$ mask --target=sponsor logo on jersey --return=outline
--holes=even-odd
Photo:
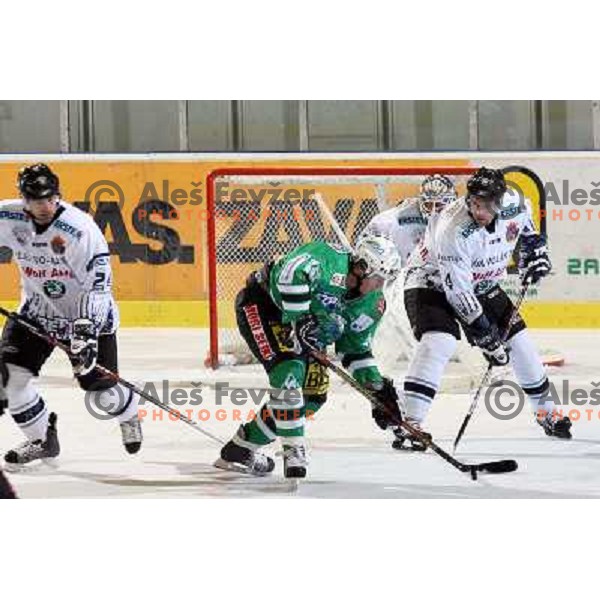
[[[53,299],[58,299],[64,296],[66,292],[66,288],[65,284],[59,281],[53,280],[48,280],[44,282],[43,287],[44,292],[48,298]]]
[[[28,221],[28,217],[22,213],[12,211],[2,210],[0,213],[0,220],[9,220]]]
[[[35,279],[46,279],[53,278],[51,279],[61,278],[74,279],[73,272],[68,269],[55,268],[49,269],[37,269],[30,266],[26,266],[22,269],[22,273],[25,277]]]
[[[53,252],[58,255],[63,255],[66,250],[66,244],[65,239],[58,235],[53,237],[50,243]]]
[[[272,348],[262,325],[257,305],[255,304],[251,304],[243,307],[243,309],[245,314],[253,336],[259,350],[261,357],[265,360],[270,360],[276,355]]]
[[[331,278],[330,283],[332,286],[345,288],[346,286],[346,275],[341,273],[334,273]]]
[[[359,333],[364,331],[368,329],[374,323],[374,319],[368,315],[362,314],[350,324],[350,329],[355,333]]]
[[[506,209],[501,210],[499,214],[499,220],[507,220],[511,218],[515,217],[522,212],[524,212],[519,205],[513,206]]]
[[[28,242],[31,236],[31,230],[27,227],[22,227],[16,226],[18,227],[13,228],[12,232],[15,238],[20,245],[25,246]]]
[[[51,256],[41,255],[36,255],[28,252],[18,251],[15,254],[17,261],[24,264],[29,263],[39,266],[44,266],[53,265],[60,266],[64,263],[59,258]]]
[[[399,226],[408,225],[427,225],[427,219],[421,216],[410,216],[406,217],[399,217],[397,220]]]
[[[519,228],[516,222],[512,221],[508,224],[506,231],[506,241],[508,242],[512,242],[516,239],[519,234]]]
[[[83,234],[80,230],[62,220],[59,219],[52,224],[58,229],[66,233],[79,240]]]
[[[338,307],[340,301],[339,298],[334,295],[322,292],[316,295],[317,299],[322,305],[324,307],[329,310],[332,310]]]

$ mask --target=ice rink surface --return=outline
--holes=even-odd
[[[555,498],[600,497],[600,406],[591,405],[562,407],[566,410],[577,409],[581,417],[573,425],[574,440],[566,441],[548,438],[534,421],[527,404],[518,416],[505,422],[491,417],[482,400],[456,456],[463,462],[479,462],[505,458],[518,460],[519,471],[501,475],[481,475],[476,483],[430,452],[425,454],[401,453],[390,449],[390,434],[379,431],[371,420],[368,403],[333,375],[329,401],[307,428],[311,460],[308,477],[294,492],[282,476],[281,458],[276,457],[276,470],[270,477],[260,478],[220,471],[212,467],[220,446],[183,423],[171,421],[168,415],[147,403],[142,452],[132,458],[123,451],[117,422],[97,420],[86,411],[84,396],[71,378],[67,360],[56,350],[38,384],[51,409],[59,414],[58,426],[62,452],[55,466],[43,466],[10,476],[22,498],[488,498]],[[151,383],[160,394],[164,380],[169,380],[171,394],[178,387],[187,393],[202,381],[202,404],[178,408],[191,411],[202,427],[227,440],[239,425],[234,410],[240,410],[243,418],[254,405],[236,407],[228,400],[216,406],[214,383],[224,381],[237,388],[266,386],[266,380],[256,367],[224,368],[212,373],[201,366],[206,352],[206,335],[203,330],[179,329],[125,329],[120,332],[120,369],[122,376],[143,386]],[[562,379],[568,379],[570,387],[591,391],[600,380],[598,332],[583,330],[533,331],[539,346],[561,350],[568,364],[550,371],[551,380],[562,395]],[[471,401],[469,394],[444,393],[437,397],[425,427],[439,444],[448,450]],[[21,442],[21,434],[7,415],[0,419],[0,445],[2,453]]]

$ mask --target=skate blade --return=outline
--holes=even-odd
[[[298,492],[300,482],[304,480],[303,478],[288,478],[290,479],[285,479],[286,488],[289,493],[294,493]]]
[[[47,458],[43,459],[38,459],[29,463],[24,463],[24,464],[4,462],[2,467],[4,471],[15,474],[22,473],[34,473],[39,471],[54,470],[59,467],[59,462],[57,458]]]
[[[427,452],[427,448],[402,447],[400,448],[393,448],[394,451],[402,453],[423,453]]]
[[[270,474],[266,472],[257,472],[253,470],[246,466],[239,463],[228,462],[221,458],[218,458],[213,464],[214,467],[222,470],[250,475],[256,477],[264,477]]]

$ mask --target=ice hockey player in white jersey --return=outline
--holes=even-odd
[[[510,361],[517,381],[527,395],[537,420],[547,435],[570,439],[570,420],[557,416],[554,403],[548,399],[549,383],[540,357],[519,314],[506,334],[514,306],[500,285],[518,240],[521,239],[519,267],[522,282],[537,283],[552,270],[545,239],[536,231],[528,200],[508,191],[502,171],[481,167],[467,182],[467,195],[447,207],[428,227],[423,241],[411,257],[405,281],[405,305],[414,334],[419,342],[403,383],[403,396],[407,420],[417,427],[423,423],[438,390],[445,367],[453,354],[462,329],[472,345],[478,346],[491,365],[506,365]],[[406,448],[408,441],[415,450],[423,450],[416,441],[397,430],[394,448]]]
[[[138,452],[142,441],[141,427],[137,414],[138,398],[127,389],[102,375],[95,368],[97,364],[118,373],[116,332],[118,325],[118,311],[112,295],[112,276],[107,242],[90,216],[61,199],[58,177],[46,164],[36,164],[22,168],[18,176],[19,199],[0,201],[0,245],[10,249],[20,272],[22,293],[18,315],[70,347],[70,359],[76,379],[97,409],[119,420],[125,450],[131,454]],[[57,415],[49,412],[45,401],[35,388],[33,381],[53,351],[53,346],[28,330],[13,319],[8,319],[4,327],[0,349],[3,368],[2,382],[10,414],[27,439],[23,444],[7,452],[4,458],[7,468],[58,456],[60,449],[56,427]]]
[[[362,235],[377,235],[386,237],[394,242],[401,256],[403,266],[406,266],[409,256],[423,237],[430,217],[440,212],[443,208],[456,199],[456,192],[453,182],[449,177],[438,173],[425,177],[420,186],[420,196],[412,198],[407,198],[397,206],[378,213],[365,228]]]

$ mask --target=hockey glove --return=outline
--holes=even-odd
[[[394,384],[389,378],[385,378],[378,384],[371,384],[367,386],[377,399],[378,403],[372,407],[372,416],[375,422],[380,429],[385,430],[389,427],[398,426],[402,419],[401,413],[399,408],[398,397]]]
[[[495,366],[503,366],[509,363],[509,356],[507,350],[502,342],[497,326],[489,321],[487,317],[482,314],[472,323],[464,327],[470,342],[481,349],[484,356],[490,365]]]
[[[321,320],[311,313],[302,317],[295,322],[295,331],[297,339],[303,351],[315,350],[322,350],[335,341],[343,334],[344,328],[344,321],[340,316],[335,314],[324,316]]]
[[[76,319],[73,323],[73,331],[70,344],[71,361],[75,375],[80,377],[88,374],[95,368],[98,354],[98,342],[94,323],[88,319],[82,318]]]
[[[552,266],[549,258],[547,245],[544,237],[540,235],[529,235],[521,238],[521,244],[519,250],[519,260],[518,264],[520,276],[523,284],[527,283],[536,284],[543,278],[550,273]]]

